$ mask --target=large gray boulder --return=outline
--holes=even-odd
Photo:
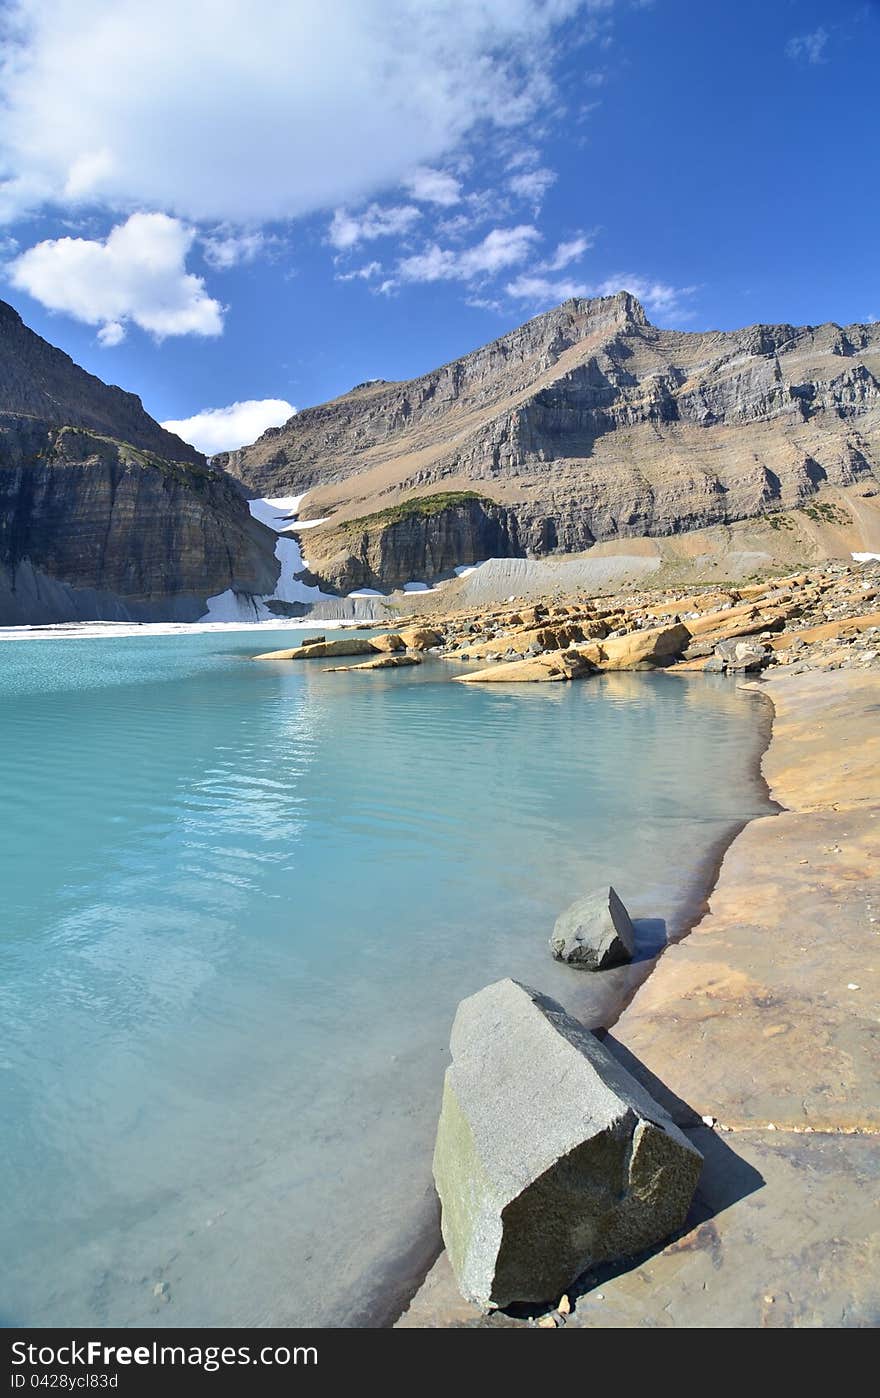
[[[677,1230],[684,1222],[700,1173],[702,1157],[662,1109],[593,1036],[550,999],[508,978],[489,986],[459,1004],[451,1036],[452,1063],[446,1074],[434,1159],[434,1176],[441,1202],[443,1239],[462,1294],[485,1308],[556,1300],[587,1268],[642,1251]]]
[[[578,900],[558,917],[550,941],[551,950],[557,959],[586,970],[601,970],[630,961],[635,953],[635,931],[627,911],[613,887]]]

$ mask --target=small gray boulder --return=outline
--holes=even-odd
[[[613,887],[577,900],[557,920],[549,943],[555,958],[584,970],[601,970],[630,961],[635,953],[635,931],[627,911]]]
[[[730,672],[746,672],[763,668],[770,656],[769,648],[760,642],[752,640],[738,640],[734,638],[719,643],[715,649],[714,658],[720,659],[723,668]]]
[[[592,1034],[568,1016],[558,1003],[508,978],[489,986],[459,1004],[451,1036],[452,1065],[447,1070],[434,1158],[434,1176],[442,1207],[441,1231],[462,1295],[485,1308],[556,1301],[587,1268],[638,1253],[669,1236],[683,1225],[701,1170],[702,1156],[663,1110]]]

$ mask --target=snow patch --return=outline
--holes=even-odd
[[[239,593],[227,588],[225,592],[213,596],[207,599],[207,611],[200,619],[200,623],[228,623],[259,622],[269,619],[272,615],[265,606],[262,598],[249,594]]]
[[[300,527],[295,518],[304,495],[296,496],[255,499],[248,502],[252,517],[272,530],[279,536],[275,548],[275,556],[281,566],[274,593],[254,596],[227,591],[207,599],[207,611],[200,621],[209,622],[239,623],[245,620],[263,622],[277,619],[266,604],[271,601],[311,604],[323,600],[332,600],[332,594],[324,593],[319,587],[307,585],[300,577],[306,566],[297,540],[290,532]]]
[[[260,522],[277,532],[289,527],[296,515],[304,495],[292,497],[281,497],[252,500],[248,502],[251,515]]]
[[[272,595],[252,596],[229,590],[207,599],[207,611],[199,621],[206,623],[241,624],[267,621],[276,619],[266,604],[271,601],[308,605],[323,601],[339,601],[337,597],[305,583],[300,575],[309,568],[296,535],[300,531],[326,523],[329,517],[302,521],[296,517],[305,494],[295,496],[254,499],[248,502],[251,515],[278,535],[274,554],[280,565],[280,574]],[[445,584],[439,583],[433,587],[423,581],[413,580],[403,585],[403,593],[422,593],[434,591]],[[363,588],[347,593],[348,598],[376,598],[390,595],[375,589]],[[483,565],[479,564],[458,568],[453,571],[462,578]]]
[[[880,561],[880,553],[868,552],[853,552],[851,555],[852,559],[857,562]]]

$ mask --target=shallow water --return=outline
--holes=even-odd
[[[259,636],[213,633],[0,645],[0,803],[2,810],[0,969],[3,1211],[0,1320],[29,1325],[349,1324],[372,1317],[402,1254],[432,1219],[430,1159],[451,1018],[458,998],[507,973],[536,985],[589,1016],[585,976],[552,962],[545,943],[556,914],[576,896],[611,880],[635,915],[680,931],[707,858],[738,823],[769,808],[754,769],[761,743],[758,700],[725,681],[621,674],[570,685],[471,688],[450,683],[444,663],[373,675],[323,674],[318,664],[250,665]],[[154,1297],[156,1282],[168,1282],[169,1300]]]

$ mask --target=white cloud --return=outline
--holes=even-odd
[[[538,274],[523,274],[506,285],[507,294],[516,299],[531,303],[536,307],[546,307],[574,297],[583,298],[611,296],[620,291],[628,291],[638,299],[648,311],[674,321],[686,320],[691,313],[686,301],[698,290],[696,286],[677,287],[636,274],[617,274],[596,284],[565,279],[554,279]]]
[[[824,51],[829,37],[828,32],[821,26],[809,33],[791,38],[786,45],[785,53],[788,57],[796,61],[801,60],[812,65],[818,64],[825,61]]]
[[[582,234],[567,241],[560,242],[551,257],[541,264],[540,270],[553,272],[560,271],[581,258],[593,245],[593,239]]]
[[[225,451],[232,450],[255,441],[268,428],[281,426],[298,410],[286,400],[265,399],[240,401],[224,407],[204,409],[186,419],[165,421],[161,425],[209,456]]]
[[[686,319],[692,313],[685,303],[700,289],[695,285],[676,287],[648,277],[629,273],[615,275],[600,282],[590,295],[610,296],[622,290],[628,291],[640,301],[648,311],[679,320]]]
[[[421,217],[420,211],[411,205],[383,207],[373,203],[365,211],[354,215],[343,209],[336,209],[328,234],[329,241],[335,248],[346,251],[363,241],[406,233]]]
[[[118,321],[108,321],[100,327],[97,333],[98,343],[104,348],[114,347],[123,342],[126,337],[126,330],[123,324]]]
[[[494,229],[479,243],[467,249],[455,250],[432,244],[421,253],[404,259],[398,265],[398,273],[403,280],[414,282],[432,282],[440,280],[470,281],[483,276],[490,276],[524,261],[542,236],[532,225],[520,225],[510,229]]]
[[[382,270],[382,264],[378,261],[372,261],[359,268],[350,271],[346,273],[340,273],[336,274],[334,279],[341,282],[348,282],[357,279],[369,281],[380,274]]]
[[[475,296],[466,298],[466,304],[473,308],[488,311],[495,313],[501,313],[504,309],[503,304],[499,300],[487,297],[481,297]]]
[[[254,260],[262,250],[266,241],[263,234],[258,231],[239,233],[220,230],[202,239],[205,259],[211,267],[217,270],[227,270],[242,263],[248,263]]]
[[[507,163],[510,170],[532,168],[540,163],[540,152],[535,146],[517,146],[509,155]]]
[[[585,283],[564,279],[555,280],[539,274],[523,274],[508,283],[505,288],[508,295],[519,300],[549,305],[575,297],[585,297],[593,294]]]
[[[324,0],[187,0],[5,0],[5,51],[0,71],[0,200],[10,218],[49,202],[92,205],[128,214],[133,208],[161,209],[190,221],[256,225],[358,203],[396,185],[414,170],[435,166],[481,123],[487,132],[523,126],[553,95],[550,69],[555,56],[554,31],[564,20],[584,16],[608,7],[591,0]]]
[[[65,198],[74,203],[88,198],[99,185],[101,181],[112,169],[112,156],[106,148],[84,154],[76,158],[69,169],[63,192]]]
[[[541,167],[534,170],[523,172],[515,175],[508,180],[509,187],[516,196],[532,202],[536,207],[540,206],[546,192],[555,182],[557,177],[555,172],[545,167]]]
[[[404,182],[404,186],[409,192],[412,198],[420,202],[425,202],[444,207],[450,207],[458,203],[461,197],[461,185],[459,180],[447,172],[427,167],[421,167],[412,173]]]
[[[203,279],[186,271],[186,258],[194,238],[194,231],[175,219],[159,213],[139,213],[113,228],[104,241],[68,237],[40,242],[13,259],[7,270],[13,285],[34,297],[50,310],[63,311],[88,324],[99,326],[99,343],[108,348],[124,339],[126,323],[132,321],[160,341],[164,337],[191,334],[210,337],[223,332],[223,309],[219,302],[208,296]]]

